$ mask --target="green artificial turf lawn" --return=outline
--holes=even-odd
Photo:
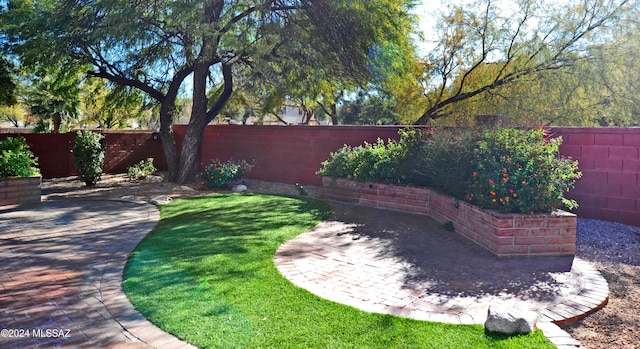
[[[476,348],[554,348],[539,330],[531,335],[509,337],[486,334],[482,326],[465,326],[434,323],[360,311],[354,308],[325,300],[295,286],[279,274],[273,260],[276,250],[282,243],[314,226],[330,214],[328,205],[312,199],[264,195],[247,195],[232,194],[200,197],[178,200],[161,207],[161,221],[149,236],[142,241],[131,256],[125,272],[124,290],[136,308],[155,324],[166,331],[201,348]]]

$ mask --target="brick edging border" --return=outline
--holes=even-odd
[[[426,215],[441,223],[452,222],[456,232],[473,241],[498,257],[575,256],[576,246],[577,215],[559,210],[550,214],[535,214],[531,215],[507,214],[481,209],[475,206],[426,188],[400,186],[385,184],[362,182],[330,177],[322,177],[323,185],[322,197],[329,199],[360,204],[380,208],[396,210]]]

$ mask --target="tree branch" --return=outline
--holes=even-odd
[[[213,120],[220,112],[231,96],[233,92],[233,81],[232,64],[227,62],[222,62],[222,71],[224,83],[224,87],[222,92],[220,96],[206,114],[206,125]]]

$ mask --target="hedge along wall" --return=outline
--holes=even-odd
[[[397,140],[400,126],[254,126],[221,125],[209,127],[205,130],[200,158],[201,165],[212,159],[240,159],[255,160],[256,167],[249,177],[260,180],[321,186],[321,179],[314,174],[320,167],[320,163],[329,158],[330,153],[346,144],[355,146],[367,141],[371,143],[380,138]],[[586,128],[554,127],[550,129],[552,136],[562,136],[564,142],[560,149],[561,155],[571,157],[579,161],[583,176],[568,196],[577,200],[580,206],[575,212],[581,217],[607,220],[640,226],[640,137],[640,128]],[[185,126],[175,126],[176,135],[179,140],[184,136]]]
[[[106,143],[104,169],[104,173],[125,173],[128,167],[150,157],[154,157],[154,165],[161,170],[166,170],[167,166],[159,139],[154,139],[154,131],[100,131],[105,137]],[[10,136],[25,138],[31,150],[38,159],[39,166],[43,178],[54,178],[71,176],[75,175],[75,171],[72,148],[73,133],[51,134],[37,134],[25,133],[23,134],[0,134],[0,139]]]
[[[552,133],[563,136],[563,143],[560,149],[561,154],[578,160],[580,169],[583,173],[583,177],[577,183],[575,189],[570,192],[568,196],[578,201],[580,207],[575,211],[579,216],[618,222],[640,226],[640,128],[552,128]]]

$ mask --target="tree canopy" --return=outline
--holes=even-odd
[[[468,6],[453,6],[441,19],[435,48],[426,57],[423,83],[428,106],[416,123],[423,124],[432,120],[452,115],[454,105],[481,96],[486,97],[489,92],[495,92],[507,85],[511,87],[528,80],[536,82],[541,75],[551,72],[561,73],[582,61],[591,59],[589,48],[601,32],[616,21],[622,13],[631,7],[632,0],[591,0],[567,1],[565,6],[543,0],[527,0],[514,2],[515,9],[507,10],[499,7],[497,2],[490,0],[480,0]]]
[[[0,56],[0,106],[9,106],[14,105],[17,101],[16,92],[17,86],[15,82],[15,78],[14,65],[8,60],[4,57]]]
[[[324,78],[331,79],[367,80],[370,49],[386,42],[399,42],[399,37],[408,30],[404,27],[411,1],[369,0],[159,0],[153,2],[122,0],[10,0],[0,14],[0,22],[8,38],[8,52],[20,57],[22,64],[32,66],[63,66],[86,69],[88,75],[107,79],[114,83],[138,89],[160,104],[160,135],[168,164],[170,181],[184,182],[192,179],[204,127],[217,116],[232,94],[234,87],[234,70],[241,67],[260,72],[285,70],[289,61],[294,61],[300,66],[323,70]],[[178,149],[172,128],[178,94],[189,78],[192,112],[180,153]],[[291,57],[287,54],[292,51],[300,54]],[[219,93],[208,93],[218,87]]]

